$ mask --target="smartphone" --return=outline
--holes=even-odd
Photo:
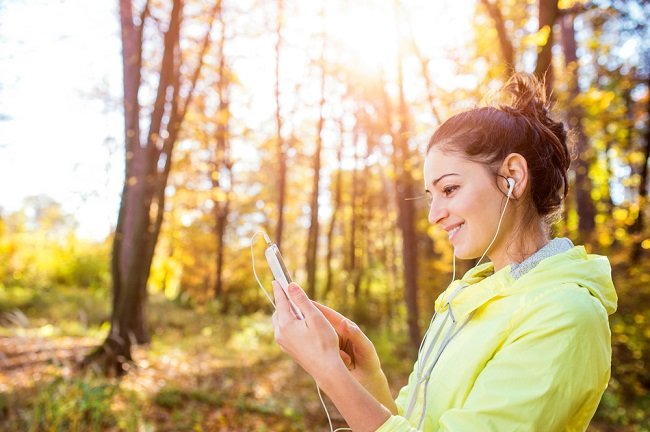
[[[288,287],[292,280],[282,258],[279,248],[272,242],[265,250],[265,256],[275,280],[279,283],[289,302],[292,311],[298,319],[304,319],[304,315],[291,299],[287,291]]]

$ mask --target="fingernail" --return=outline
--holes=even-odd
[[[293,283],[291,283],[290,285],[289,283],[288,289],[291,294],[298,294],[300,291],[300,289],[297,284]]]

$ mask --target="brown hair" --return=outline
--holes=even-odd
[[[527,74],[515,73],[502,88],[502,94],[509,97],[509,103],[483,107],[477,107],[455,115],[447,120],[435,131],[428,144],[427,154],[432,147],[440,145],[444,151],[463,153],[471,160],[484,163],[495,170],[510,153],[519,153],[526,159],[529,171],[530,197],[537,214],[550,223],[556,218],[568,191],[568,182],[567,173],[571,160],[571,156],[567,142],[567,132],[562,122],[557,122],[549,117],[549,106],[543,84],[533,76]]]

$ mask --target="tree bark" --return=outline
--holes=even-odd
[[[307,252],[306,257],[307,285],[310,298],[315,299],[317,294],[316,283],[317,257],[319,234],[319,206],[318,202],[319,196],[322,138],[324,123],[325,90],[326,78],[326,72],[325,55],[327,43],[325,28],[323,28],[323,36],[321,53],[319,65],[320,65],[321,78],[320,85],[321,97],[319,103],[319,117],[317,125],[316,138],[316,146],[313,157],[313,174],[312,191],[310,203],[310,224],[308,232]],[[324,10],[323,13],[323,22],[324,20]]]
[[[535,75],[544,80],[547,96],[550,98],[554,83],[554,77],[552,63],[552,51],[554,36],[553,28],[559,13],[558,4],[558,0],[539,0],[539,32],[547,31],[547,37],[544,44],[539,47]]]
[[[497,0],[494,3],[489,0],[481,0],[481,2],[486,8],[490,16],[494,22],[495,30],[496,28],[500,48],[505,66],[505,79],[509,78],[512,73],[515,69],[514,50],[512,43],[508,35],[501,10]]]
[[[399,161],[399,183],[397,187],[397,195],[399,214],[399,223],[402,233],[402,250],[404,263],[403,267],[404,279],[405,297],[408,314],[407,320],[411,344],[417,349],[420,343],[419,316],[417,302],[418,258],[417,253],[418,249],[415,225],[415,207],[413,201],[404,199],[414,195],[413,180],[410,168],[411,164],[411,156],[407,138],[409,129],[408,122],[408,110],[404,96],[402,62],[398,61],[399,113],[399,134],[395,144],[398,149]]]
[[[579,94],[579,72],[574,27],[574,16],[565,14],[561,21],[562,43],[565,59],[565,67],[569,82],[570,104],[568,114],[568,120],[570,127],[575,131],[576,149],[579,157],[574,161],[576,209],[579,217],[579,235],[581,242],[589,239],[595,230],[595,207],[591,195],[592,184],[588,175],[590,165],[593,159],[593,151],[590,146],[582,124],[584,114],[582,108],[576,101]]]
[[[644,156],[640,176],[640,182],[638,188],[638,216],[630,231],[636,236],[632,250],[631,259],[632,263],[638,263],[642,255],[643,251],[641,244],[643,240],[643,236],[639,235],[645,230],[645,215],[647,203],[648,185],[648,167],[650,159],[650,99],[646,107],[646,116],[647,120],[646,129]],[[650,89],[650,74],[646,80],[647,88]]]
[[[278,184],[278,195],[277,208],[278,216],[275,239],[276,244],[281,250],[284,222],[284,211],[286,195],[286,144],[282,135],[282,124],[280,97],[280,58],[282,43],[283,15],[284,8],[283,4],[283,0],[277,0],[276,44],[275,47],[275,74],[276,80],[275,87],[276,117],[277,164]]]
[[[324,298],[328,295],[332,288],[333,276],[331,261],[332,261],[333,251],[334,235],[339,211],[342,199],[342,163],[343,137],[344,132],[342,119],[339,123],[340,137],[339,145],[337,151],[337,167],[335,183],[334,203],[333,204],[332,215],[328,232],[327,252],[326,263],[327,274],[323,297]]]
[[[215,159],[213,163],[216,172],[211,176],[214,190],[213,199],[213,205],[215,222],[214,229],[216,244],[216,269],[214,291],[214,298],[223,300],[221,306],[223,312],[227,312],[229,305],[228,298],[224,298],[223,281],[223,270],[225,250],[224,238],[227,225],[227,219],[230,211],[231,193],[233,187],[232,174],[232,164],[229,157],[230,150],[229,129],[230,106],[228,92],[230,84],[230,77],[227,71],[225,53],[226,22],[224,21],[221,13],[219,13],[219,21],[221,32],[218,50],[219,58],[217,91],[219,99],[219,105],[216,120],[216,145],[214,155]],[[226,175],[229,177],[228,188],[223,195],[224,187],[221,177]],[[225,195],[225,200],[220,199]],[[221,198],[215,200],[215,196]]]
[[[350,234],[348,246],[348,274],[350,279],[351,277],[354,290],[354,294],[355,300],[357,295],[356,289],[357,285],[357,274],[358,272],[356,256],[357,238],[358,208],[358,196],[359,182],[358,178],[359,152],[359,135],[357,131],[353,134],[354,154],[354,164],[351,176],[351,209]]]

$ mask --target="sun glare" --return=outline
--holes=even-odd
[[[393,1],[377,1],[349,2],[338,11],[335,17],[330,15],[328,28],[333,37],[342,44],[353,58],[354,62],[353,66],[361,75],[379,73],[378,66],[388,70],[395,67],[399,45],[405,51],[411,52],[414,44],[424,57],[431,59],[446,57],[447,51],[464,43],[472,36],[472,16],[474,12],[475,0],[404,1],[397,6]]]

